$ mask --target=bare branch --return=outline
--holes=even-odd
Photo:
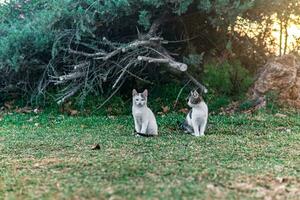
[[[118,88],[116,88],[108,98],[99,106],[91,113],[93,113],[97,111],[103,107],[113,96],[117,93],[124,83],[126,81],[123,80],[121,84],[120,84]]]
[[[87,57],[95,57],[104,56],[108,54],[105,52],[90,53],[88,53],[80,51],[76,51],[69,48],[68,51],[73,54],[81,55]]]
[[[84,62],[82,63],[81,63],[77,65],[74,66],[74,70],[77,70],[87,66],[90,65],[90,62]]]
[[[111,87],[113,88],[117,87],[116,86],[124,75],[127,70],[133,63],[131,62],[129,63],[123,68],[121,73],[117,80],[115,82],[113,86]]]
[[[180,97],[184,89],[191,81],[190,79],[180,90],[178,94],[174,104],[173,106],[175,109],[177,105]]]
[[[152,85],[154,85],[154,83],[150,81],[144,79],[131,72],[128,70],[126,70],[126,74],[127,73],[133,77],[145,83]],[[114,64],[118,66],[120,68],[122,68],[119,64],[114,62]]]
[[[165,21],[164,15],[161,18],[154,21],[148,33],[142,34],[138,33],[138,38],[130,42],[126,43],[111,42],[107,38],[97,39],[89,39],[88,42],[92,44],[71,42],[64,44],[70,48],[65,49],[67,54],[58,54],[56,59],[53,58],[53,63],[58,63],[47,66],[47,85],[62,85],[63,87],[60,91],[58,103],[62,103],[68,98],[80,91],[80,94],[83,99],[88,93],[104,93],[103,89],[110,87],[112,88],[112,93],[108,99],[98,108],[100,108],[109,101],[112,96],[119,90],[129,76],[152,85],[153,83],[147,80],[143,79],[144,69],[148,66],[147,63],[165,64],[171,71],[182,72],[186,73],[190,79],[194,83],[203,90],[207,90],[197,80],[186,72],[188,67],[186,63],[178,62],[169,51],[162,46],[169,42],[160,37],[157,32],[161,24]],[[70,49],[76,45],[81,47],[80,50]],[[145,66],[141,61],[147,62]],[[61,63],[66,63],[61,68]],[[184,73],[178,73],[182,76]]]
[[[84,73],[80,72],[75,72],[70,74],[69,74],[58,77],[59,80],[62,81],[71,80],[76,79],[80,77],[84,76]]]
[[[208,91],[206,87],[199,82],[191,75],[187,72],[185,72],[186,76],[196,85],[200,88],[202,92],[207,93]]]
[[[183,63],[177,62],[171,59],[163,58],[154,58],[142,56],[138,56],[137,60],[138,59],[140,61],[145,61],[151,63],[162,63],[167,64],[171,67],[181,71],[183,72],[187,70],[187,65]]]
[[[69,98],[75,94],[80,88],[80,86],[76,86],[78,87],[75,87],[70,91],[56,103],[61,104],[65,102],[65,100]]]
[[[135,49],[142,46],[156,46],[160,44],[160,40],[161,42],[163,39],[158,37],[154,37],[147,40],[137,40],[132,42],[125,46],[121,47],[118,48],[111,52],[104,55],[100,57],[95,58],[96,60],[100,59],[105,61],[113,57],[122,52],[123,53],[125,53],[129,51],[130,50]]]

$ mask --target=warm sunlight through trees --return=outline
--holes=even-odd
[[[292,15],[286,22],[281,23],[278,17],[274,14],[274,15],[270,16],[259,22],[255,22],[248,20],[239,17],[235,25],[235,31],[241,34],[241,36],[245,36],[250,38],[257,42],[261,41],[261,42],[265,44],[269,51],[277,55],[287,54],[291,52],[299,52],[300,36],[300,20],[299,16]]]
[[[293,20],[284,26],[280,26],[280,21],[276,21],[273,25],[272,29],[273,29],[272,35],[275,39],[277,48],[276,49],[278,55],[286,54],[290,52],[297,51],[299,51],[300,30],[300,23],[298,23]],[[283,29],[281,35],[281,29]],[[281,44],[280,46],[280,42],[281,40]],[[296,18],[297,17],[293,18],[296,19]]]

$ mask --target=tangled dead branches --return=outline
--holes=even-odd
[[[57,86],[63,86],[56,99],[59,104],[64,102],[73,95],[79,93],[82,100],[90,93],[99,91],[103,93],[104,89],[111,88],[111,96],[117,92],[129,76],[133,77],[148,83],[150,82],[141,77],[143,69],[150,64],[162,64],[187,76],[187,77],[205,92],[206,88],[202,85],[193,77],[187,73],[188,66],[184,63],[176,61],[162,45],[169,43],[161,37],[157,36],[157,31],[163,20],[160,18],[154,22],[146,35],[138,33],[138,38],[128,43],[120,43],[112,42],[105,37],[100,41],[95,41],[96,46],[82,43],[76,46],[70,43],[63,50],[62,63],[69,63],[60,68],[50,64],[47,69],[47,73],[50,78],[49,82],[44,81],[42,85],[46,85],[53,84]],[[39,91],[42,92],[45,87],[41,86]]]

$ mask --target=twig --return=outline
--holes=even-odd
[[[200,37],[201,37],[200,33],[199,35],[189,38],[181,40],[177,40],[173,41],[165,40],[164,42],[167,44],[182,43],[191,41]]]
[[[73,67],[75,71],[76,70],[90,65],[90,62],[84,62],[82,63],[81,63],[77,65],[76,65]]]
[[[88,53],[80,51],[73,50],[70,48],[69,47],[68,51],[73,54],[82,55],[86,57],[93,57],[106,56],[107,54],[108,53],[102,52],[92,53]]]
[[[124,83],[125,82],[123,79],[122,83],[117,87],[119,88],[116,88],[110,96],[99,106],[91,113],[93,114],[100,109],[114,96],[119,90]]]
[[[177,96],[176,100],[174,104],[174,107],[175,109],[178,103],[178,101],[184,89],[191,81],[190,79],[180,90]]]
[[[117,80],[115,82],[113,86],[111,87],[114,89],[124,75],[127,70],[133,63],[131,62],[129,63],[123,68],[121,73]]]
[[[71,80],[82,77],[84,74],[85,73],[79,72],[76,72],[72,73],[58,77],[59,80],[62,81]]]
[[[185,72],[186,76],[196,85],[201,89],[201,92],[207,93],[208,92],[206,87],[199,82],[191,75],[187,72]]]
[[[126,70],[126,74],[127,73],[137,79],[148,84],[153,85],[154,85],[154,83],[150,81],[144,79],[131,72],[128,70]],[[117,63],[115,62],[111,62],[120,68],[122,68],[122,66],[121,66]]]
[[[62,98],[60,98],[62,99],[57,102],[59,105],[63,103],[64,101],[65,103],[65,100],[72,96],[80,89],[80,85],[72,89],[72,91],[71,91]]]

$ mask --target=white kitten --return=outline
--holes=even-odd
[[[131,99],[133,100],[132,111],[133,119],[134,117],[135,130],[139,135],[146,136],[153,136],[158,135],[158,127],[156,121],[156,119],[152,111],[148,108],[147,103],[148,92],[146,89],[143,93],[139,93],[134,89],[133,88],[132,94],[133,98]]]
[[[182,125],[183,128],[188,132],[195,136],[204,136],[204,134],[206,127],[208,115],[208,108],[206,104],[203,100],[199,93],[195,90],[196,91],[192,91],[189,97],[189,101],[188,104],[192,109],[188,114],[185,121]]]

